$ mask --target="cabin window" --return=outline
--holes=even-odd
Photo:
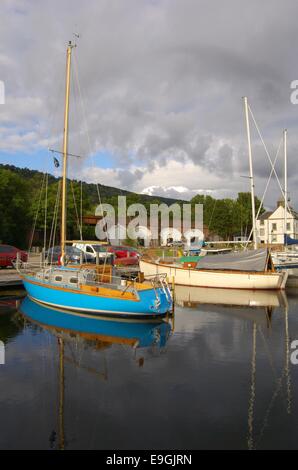
[[[47,276],[46,274],[44,277],[45,280],[48,280],[49,278],[48,274]]]
[[[55,276],[55,281],[57,282],[61,282],[62,280],[62,276]]]
[[[88,253],[92,253],[93,255],[93,248],[92,247],[88,247],[87,245],[86,252]]]
[[[71,278],[70,278],[69,282],[73,284],[77,284],[78,280],[77,278],[73,277]]]

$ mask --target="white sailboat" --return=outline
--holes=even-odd
[[[284,289],[287,281],[288,272],[276,272],[271,261],[269,253],[265,250],[257,250],[228,255],[206,256],[197,263],[196,267],[188,267],[186,262],[182,266],[175,262],[163,262],[159,259],[155,260],[143,259],[140,260],[140,268],[147,278],[154,275],[166,274],[169,280],[174,278],[176,284],[180,285],[226,289],[248,289],[273,290]],[[248,269],[243,269],[246,265]]]
[[[152,260],[144,258],[140,260],[140,268],[144,273],[146,277],[154,275],[166,274],[169,279],[174,279],[176,284],[180,285],[202,287],[226,289],[275,290],[284,289],[286,284],[288,274],[285,272],[277,272],[274,267],[270,254],[266,249],[257,250],[256,225],[253,171],[247,98],[244,96],[244,105],[247,133],[249,161],[252,211],[252,229],[254,250],[248,250],[244,252],[213,256],[206,256],[196,262],[184,262],[180,264],[175,261],[171,262],[164,262],[160,259]]]

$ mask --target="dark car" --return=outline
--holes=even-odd
[[[88,254],[89,253],[84,253],[80,250],[77,248],[73,246],[66,246],[65,249],[67,261],[73,263],[77,264],[81,262],[81,257],[82,255],[83,262],[86,263],[94,263],[94,257]],[[60,262],[61,252],[61,248],[60,246],[56,246],[52,248],[51,248],[45,253],[45,257],[49,263],[58,263]]]
[[[26,252],[17,248],[13,246],[2,244],[4,245],[0,245],[0,268],[12,267],[17,258],[17,254],[19,253],[20,260],[24,262],[27,262],[28,256]]]

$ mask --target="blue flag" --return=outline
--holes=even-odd
[[[57,169],[60,165],[60,164],[57,158],[54,157],[53,160],[54,158],[54,164]]]

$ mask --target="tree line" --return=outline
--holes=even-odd
[[[53,224],[53,220],[60,180],[51,175],[46,176],[40,172],[33,170],[19,168],[7,165],[0,165],[0,243],[7,243],[23,248],[28,248],[33,228],[41,235],[34,240],[35,244],[42,244],[44,227],[46,227],[48,240]],[[204,212],[204,225],[208,227],[209,231],[217,234],[224,239],[231,239],[234,235],[249,234],[252,225],[250,193],[239,193],[237,199],[216,199],[210,196],[196,195],[191,201],[193,208],[195,204],[203,204]],[[67,223],[68,237],[74,239],[79,239],[79,233],[78,218],[80,223],[81,203],[83,215],[94,215],[98,200],[97,185],[73,180],[68,182],[68,219]],[[167,198],[142,195],[103,185],[99,185],[99,191],[103,202],[111,204],[117,213],[118,196],[123,195],[127,197],[127,206],[134,203],[142,203],[148,210],[151,203],[159,204],[164,203],[170,205],[175,202],[181,205],[186,202]],[[94,227],[83,226],[83,239],[94,239]],[[256,209],[260,206],[260,201],[255,197]],[[58,228],[61,209],[60,206],[57,211],[58,217]],[[81,189],[83,196],[81,200]]]

